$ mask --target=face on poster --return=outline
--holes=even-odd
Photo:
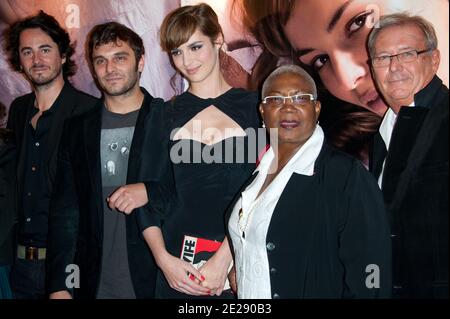
[[[328,91],[340,99],[365,108],[381,116],[387,107],[377,95],[368,63],[368,56],[366,48],[366,42],[372,26],[367,22],[376,16],[398,12],[406,12],[423,16],[433,24],[437,32],[442,59],[438,74],[448,86],[448,45],[449,15],[448,10],[449,2],[445,0],[352,0],[295,0],[295,5],[283,30],[290,44],[294,50],[309,49],[307,54],[292,57],[311,67],[317,74]],[[219,15],[220,22],[224,30],[226,43],[232,44],[230,50],[235,47],[232,43],[247,43],[252,47],[255,41],[236,16],[236,12],[232,10],[234,4],[239,4],[242,0],[211,1],[182,0],[183,5],[205,2],[211,5]],[[239,63],[244,64],[246,69],[256,58],[249,54],[258,55],[258,50],[240,50],[241,56],[237,55],[236,59]],[[329,28],[330,21],[340,10],[341,14],[330,32]],[[275,3],[275,1],[263,1],[269,3]]]

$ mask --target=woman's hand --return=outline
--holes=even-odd
[[[201,283],[202,286],[210,289],[210,296],[215,295],[220,296],[224,288],[227,278],[230,261],[222,259],[215,253],[199,270],[206,279]]]
[[[229,267],[232,261],[232,257],[229,245],[228,244],[228,239],[225,237],[220,247],[216,252],[199,270],[205,277],[207,279],[201,283],[201,285],[210,289],[210,295],[215,295],[220,296],[222,292],[227,278],[228,272]]]
[[[130,214],[135,209],[143,206],[148,203],[148,198],[146,188],[144,183],[137,183],[123,186],[119,188],[107,199],[110,209],[120,211],[126,214]]]
[[[228,274],[228,278],[230,285],[231,288],[234,293],[237,294],[237,287],[236,270],[235,265],[233,265],[233,266]]]
[[[163,273],[170,287],[182,293],[199,296],[204,295],[210,295],[210,290],[200,285],[199,283],[205,280],[202,274],[189,263],[173,256],[167,252],[161,230],[159,227],[153,226],[143,230],[143,235],[152,252],[158,266]]]
[[[205,282],[205,277],[189,263],[173,256],[166,252],[161,256],[155,257],[158,265],[165,277],[170,287],[182,293],[190,295],[201,296],[212,294],[211,293],[210,289],[201,286],[198,282]]]

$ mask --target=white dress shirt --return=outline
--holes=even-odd
[[[384,117],[379,129],[379,132],[385,144],[387,151],[389,151],[389,148],[392,135],[394,127],[396,123],[397,118],[397,114],[390,108],[389,107]],[[382,181],[383,177],[386,158],[385,158],[382,165],[382,169],[380,175],[378,179],[378,184],[381,190],[382,188]],[[414,102],[408,107],[414,107],[415,103]]]
[[[255,173],[259,172],[257,176],[249,186],[243,191],[232,212],[228,226],[235,253],[235,262],[237,278],[238,299],[272,299],[271,290],[269,265],[266,247],[266,238],[273,212],[282,193],[293,173],[311,176],[314,172],[314,165],[323,145],[324,135],[321,128],[318,124],[313,134],[303,146],[294,155],[271,183],[258,198],[256,198],[260,191],[268,174],[273,167],[272,163],[275,157],[272,147],[265,153]],[[241,219],[239,216],[242,208]]]

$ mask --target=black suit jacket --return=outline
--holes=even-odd
[[[309,176],[293,173],[278,201],[271,219],[266,239],[266,245],[269,264],[272,297],[285,299],[300,298],[389,298],[391,290],[391,252],[388,222],[382,196],[373,178],[359,161],[324,144],[316,161],[313,175]],[[367,288],[366,283],[367,276],[373,272],[366,267],[373,264],[377,265],[379,270],[379,288]],[[256,172],[243,188],[244,189],[256,178]],[[230,216],[228,211],[227,225]]]
[[[14,226],[17,221],[16,211],[15,168],[16,163],[15,148],[13,145],[6,140],[5,141],[1,140],[3,133],[0,128],[0,266],[5,265],[13,265],[15,230]]]
[[[54,109],[54,118],[48,136],[47,146],[45,150],[45,161],[46,165],[45,170],[46,179],[41,183],[47,183],[50,192],[53,188],[56,172],[57,153],[64,125],[65,120],[71,117],[81,114],[94,107],[98,99],[95,98],[83,92],[76,90],[67,80],[57,99],[64,102],[58,108]],[[27,141],[25,132],[27,123],[27,118],[29,118],[34,106],[35,97],[34,93],[30,93],[14,100],[10,107],[7,127],[13,131],[17,152],[17,180],[18,196],[20,200],[23,189],[23,180]],[[21,211],[21,202],[19,199],[19,211]]]
[[[449,92],[436,75],[431,82],[415,96],[415,107],[401,107],[392,135],[388,154],[382,136],[378,132],[374,138],[370,159],[370,168],[377,179],[380,175],[383,162],[386,158],[382,188],[385,201],[391,221],[393,257],[393,274],[394,296],[406,298],[448,298],[448,276],[449,216],[448,197],[449,145],[448,133],[449,129]]]
[[[103,237],[103,203],[100,154],[101,121],[103,101],[100,101],[95,109],[68,122],[65,131],[58,158],[58,168],[55,191],[52,197],[49,231],[48,272],[50,293],[67,289],[65,283],[67,275],[65,271],[67,264],[78,264],[81,279],[80,288],[74,290],[74,297],[95,299],[100,279]],[[158,173],[147,167],[157,167],[157,150],[151,154],[141,153],[145,136],[151,136],[160,119],[161,110],[153,107],[152,98],[149,93],[142,89],[145,95],[138,117],[131,146],[127,176],[127,184],[135,183],[141,180],[156,180]],[[154,297],[155,265],[152,256],[139,230],[136,219],[136,211],[126,217],[126,230],[129,267],[132,281],[137,298],[150,298]],[[148,175],[143,177],[142,170]],[[154,134],[155,139],[160,138]]]

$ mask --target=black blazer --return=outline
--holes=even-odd
[[[101,120],[103,101],[100,101],[94,110],[72,120],[67,123],[58,157],[58,168],[55,191],[52,197],[49,231],[48,268],[49,288],[51,292],[66,290],[65,282],[67,275],[64,270],[68,264],[78,264],[80,271],[80,288],[74,290],[74,297],[95,299],[100,279],[103,237],[103,204],[100,155]],[[126,230],[129,267],[136,298],[152,298],[154,293],[154,285],[156,269],[152,256],[139,230],[135,213],[126,216]],[[141,180],[142,171],[146,172],[148,180],[155,180],[157,173],[147,167],[157,166],[155,154],[145,154],[141,152],[144,137],[152,133],[152,127],[147,125],[152,118],[158,124],[159,109],[153,107],[152,96],[142,88],[145,97],[137,119],[130,154],[127,175],[127,184],[135,183]],[[156,176],[150,176],[152,172]]]
[[[449,151],[449,92],[436,75],[431,82],[415,96],[415,107],[401,107],[392,135],[389,150],[386,158],[386,147],[379,132],[375,135],[370,156],[370,169],[377,179],[380,175],[383,161],[386,160],[382,188],[391,223],[392,232],[394,296],[405,298],[448,298],[449,254],[449,207],[448,203]]]
[[[47,146],[45,152],[45,161],[47,164],[45,168],[46,180],[42,183],[47,183],[50,191],[53,189],[53,185],[55,180],[56,170],[57,152],[63,129],[65,120],[73,116],[81,114],[94,107],[98,99],[95,98],[83,92],[76,90],[70,83],[66,81],[64,86],[56,101],[63,101],[58,108],[54,108],[54,118],[49,132]],[[35,97],[34,92],[26,95],[19,97],[13,101],[10,108],[7,127],[13,131],[17,152],[17,185],[19,199],[22,194],[26,147],[27,143],[25,131],[27,118],[29,118],[34,106]],[[19,200],[19,212],[22,204]]]
[[[266,245],[269,263],[272,298],[297,298],[386,298],[390,297],[391,279],[391,254],[389,226],[381,194],[374,179],[359,161],[324,144],[315,164],[314,175],[308,176],[293,173],[276,206],[271,219],[266,240]],[[373,272],[365,267],[373,264],[377,265],[380,271],[379,288],[367,289],[366,278]],[[247,188],[256,176],[256,172],[243,188]]]
[[[6,140],[2,140],[3,134],[0,128],[0,266],[7,265],[12,265],[14,260],[14,249],[13,251],[15,237],[14,226],[17,222],[16,209],[16,199],[15,178],[16,174],[15,167],[16,163],[15,148],[11,143]]]

